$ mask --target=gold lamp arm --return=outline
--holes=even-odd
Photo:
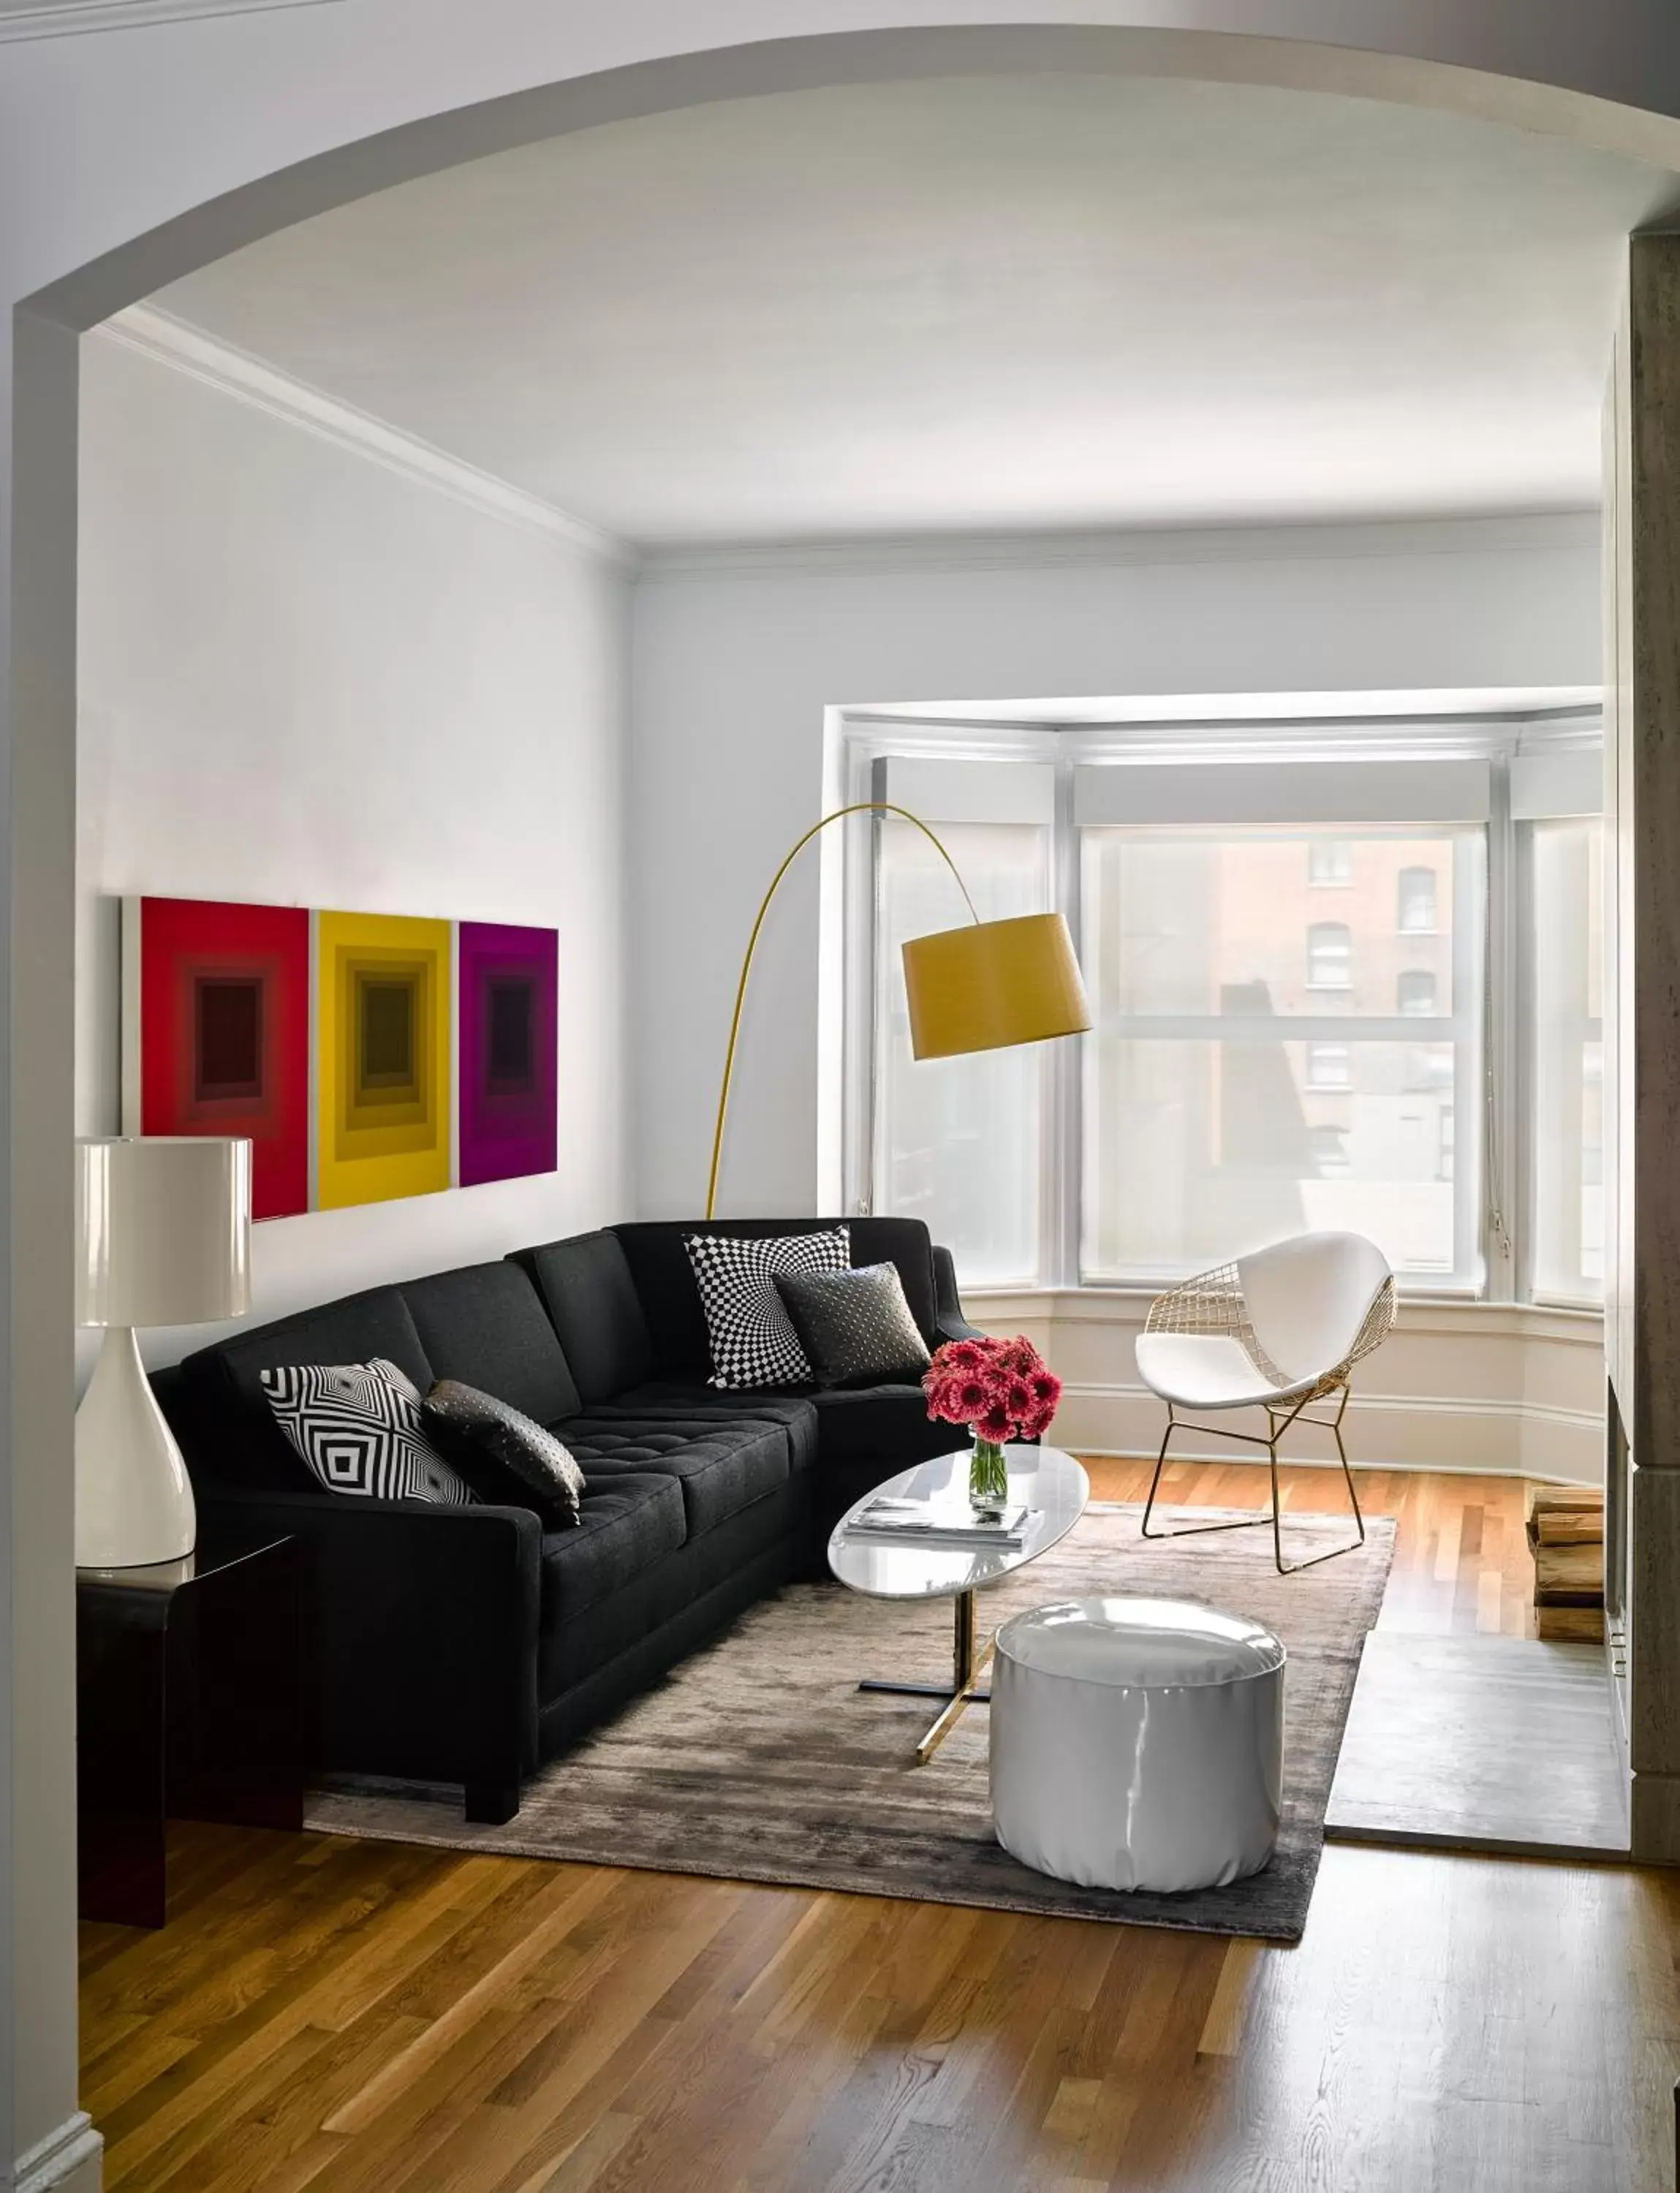
[[[737,988],[716,1114],[705,1215],[708,1222],[714,1217],[726,1114],[744,1000],[760,935],[771,905],[783,879],[801,850],[831,822],[857,813],[874,812],[895,814],[920,829],[937,850],[955,878],[972,919],[978,924],[980,917],[951,856],[932,829],[914,813],[891,802],[873,800],[851,804],[824,815],[800,837],[779,865],[760,903],[748,939]]]

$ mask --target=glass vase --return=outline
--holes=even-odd
[[[1001,1520],[1006,1512],[1008,1493],[1006,1463],[1003,1445],[975,1435],[969,1469],[969,1497],[972,1509],[978,1520]]]

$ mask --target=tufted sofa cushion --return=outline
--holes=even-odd
[[[783,1426],[753,1421],[720,1422],[675,1417],[641,1419],[590,1414],[566,1420],[553,1427],[582,1467],[591,1492],[611,1491],[614,1476],[659,1474],[675,1480],[681,1489],[688,1537],[696,1537],[787,1484],[790,1474],[788,1441]]]
[[[672,1382],[651,1381],[616,1394],[611,1401],[590,1406],[587,1412],[590,1421],[605,1423],[676,1423],[699,1433],[718,1425],[736,1426],[750,1423],[778,1428],[788,1440],[791,1467],[796,1471],[809,1468],[817,1459],[819,1418],[811,1395],[794,1392],[737,1393]]]

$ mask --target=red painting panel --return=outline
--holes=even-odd
[[[140,1133],[249,1137],[254,1143],[253,1216],[259,1220],[301,1212],[308,1208],[309,1036],[309,917],[307,909],[148,897],[140,901]]]

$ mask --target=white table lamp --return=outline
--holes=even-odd
[[[237,1139],[163,1137],[83,1140],[77,1144],[77,1322],[106,1329],[95,1371],[77,1412],[75,1555],[79,1567],[142,1566],[179,1558],[193,1550],[196,1511],[184,1461],[145,1376],[135,1328],[179,1326],[238,1316],[249,1308],[250,1142]]]

